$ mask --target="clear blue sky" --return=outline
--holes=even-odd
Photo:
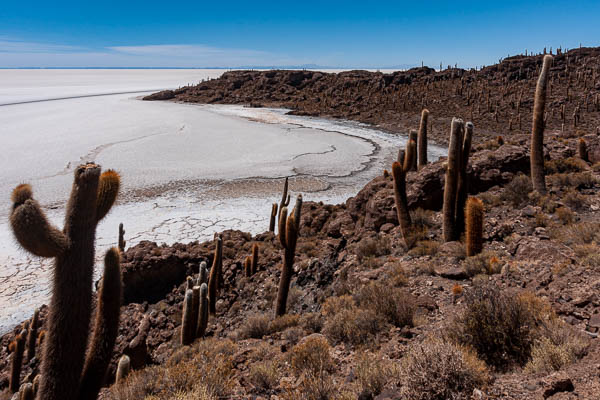
[[[382,68],[393,66],[426,64],[432,66],[455,64],[465,67],[494,63],[501,57],[529,50],[541,51],[545,47],[600,46],[600,0],[542,1],[365,1],[297,1],[291,2],[231,1],[123,0],[117,1],[3,0],[0,9],[0,67],[234,67],[242,65],[292,65],[315,64],[328,66]]]

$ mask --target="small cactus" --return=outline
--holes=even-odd
[[[283,207],[280,214],[279,229],[279,238],[284,250],[284,254],[281,274],[277,298],[276,309],[276,316],[283,316],[286,312],[287,302],[293,269],[297,239],[297,230],[298,225],[295,220],[297,214],[299,217],[301,213],[301,197],[300,201],[296,203],[296,212],[290,217],[287,216],[287,207]]]
[[[589,163],[587,146],[585,140],[582,138],[580,138],[578,144],[578,155],[580,159]]]
[[[208,278],[207,265],[205,261],[200,262],[198,279],[196,285],[200,286],[204,283],[208,283]]]
[[[32,316],[28,334],[27,341],[27,360],[31,360],[35,357],[36,353],[36,341],[38,333],[39,317],[39,309],[36,309],[33,316]]]
[[[543,66],[537,82],[534,104],[531,140],[530,165],[533,189],[541,194],[546,194],[546,189],[544,167],[544,150],[543,146],[544,134],[544,115],[546,99],[546,93],[548,78],[548,72],[553,59],[552,55],[545,55],[543,61]]]
[[[191,325],[190,330],[195,340],[196,337],[197,327],[199,315],[200,301],[200,286],[194,286],[192,289],[192,310]]]
[[[418,136],[418,142],[417,146],[418,152],[418,167],[419,169],[423,167],[428,164],[427,153],[427,124],[429,112],[426,108],[422,110]]]
[[[116,384],[118,384],[123,383],[129,374],[131,369],[131,361],[129,356],[125,355],[123,355],[119,360],[117,368],[116,377]]]
[[[252,270],[251,268],[252,260],[250,256],[247,256],[245,259],[244,264],[244,268],[246,277],[251,277],[252,275]]]
[[[466,254],[470,257],[479,254],[483,248],[483,230],[484,208],[482,201],[475,197],[469,197],[466,208]]]
[[[19,400],[34,400],[34,395],[35,397],[33,386],[31,383],[26,383],[21,387],[20,391],[20,395]]]
[[[269,230],[270,232],[274,232],[275,228],[277,213],[278,207],[277,203],[273,203],[272,206],[271,214],[270,219]]]
[[[208,322],[209,311],[208,308],[208,297],[207,299],[208,292],[208,288],[206,284],[207,283],[203,283],[200,288],[200,304],[198,317],[196,337],[203,338],[205,334]]]
[[[409,139],[407,143],[407,145],[414,141],[415,145],[415,153],[414,157],[410,160],[409,171],[416,171],[418,166],[417,163],[417,146],[418,135],[416,131],[412,129],[409,133]]]
[[[254,275],[258,270],[258,265],[259,247],[257,243],[254,243],[252,247],[251,268],[251,274]]]
[[[192,325],[193,305],[192,306],[193,299],[193,295],[192,290],[186,290],[183,305],[182,319],[181,328],[181,345],[188,345],[192,343],[194,339],[194,335],[191,329]]]
[[[123,253],[125,250],[126,242],[124,238],[125,231],[121,222],[119,225],[119,230],[118,247],[121,253]]]
[[[218,235],[216,239],[215,252],[213,262],[210,272],[209,285],[208,283],[209,309],[211,314],[216,314],[216,302],[218,289],[219,273],[219,264],[223,261],[221,260],[222,254],[222,238]]]
[[[22,331],[21,333],[17,335],[14,341],[10,344],[9,349],[12,353],[11,364],[11,372],[9,384],[9,390],[13,393],[17,393],[20,388],[20,378],[23,360],[23,356],[25,347],[26,337],[26,332]]]

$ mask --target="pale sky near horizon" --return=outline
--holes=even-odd
[[[600,0],[494,1],[381,1],[367,2],[337,1],[268,2],[222,1],[218,2],[184,1],[55,1],[32,0],[28,2],[6,1],[0,8],[0,68],[29,67],[214,67],[315,65],[335,67],[377,68],[414,66],[422,63],[437,68],[440,63],[468,67],[493,64],[500,58],[532,50],[538,52],[545,47],[600,46]]]

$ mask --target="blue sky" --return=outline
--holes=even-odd
[[[4,0],[0,10],[0,67],[221,67],[313,64],[336,67],[383,68],[393,66],[420,65],[421,61],[430,66],[453,64],[465,67],[494,63],[501,57],[529,50],[541,51],[545,47],[600,46],[600,0],[542,1],[382,1],[314,1],[274,2],[145,0],[93,1]]]

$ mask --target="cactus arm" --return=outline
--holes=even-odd
[[[31,189],[29,185],[19,185],[13,190],[11,198],[13,202],[13,208],[10,217],[10,222],[14,235],[21,247],[34,255],[42,257],[55,257],[63,253],[68,247],[68,239],[62,232],[50,224],[38,203],[33,199]]]
[[[99,290],[95,324],[82,376],[78,400],[95,400],[105,379],[118,333],[122,295],[122,282],[120,264],[120,251],[116,248],[112,248],[106,253],[104,261],[104,273],[101,286]]]
[[[286,236],[286,223],[287,219],[288,211],[287,207],[284,206],[284,207],[280,209],[279,220],[278,230],[279,240],[282,246],[282,247],[286,248],[287,247]]]
[[[399,161],[395,161],[392,166],[392,171],[395,203],[398,220],[400,225],[405,242],[408,244],[408,239],[411,229],[411,218],[408,209],[406,193],[406,174]]]
[[[108,213],[116,200],[120,186],[120,176],[115,170],[108,170],[100,175],[100,178],[97,195],[96,216],[96,221],[99,221],[105,217]]]
[[[15,341],[11,344],[10,349],[12,350],[11,365],[11,372],[9,384],[9,390],[13,393],[18,392],[20,387],[20,377],[22,368],[23,356],[25,344],[26,337],[26,333],[27,332],[23,331],[15,337]]]
[[[210,270],[210,274],[208,287],[209,303],[209,307],[211,315],[216,313],[216,299],[218,287],[218,261],[219,253],[218,249],[221,238],[217,236],[215,249],[215,253],[212,266]]]
[[[274,232],[277,214],[278,207],[277,203],[273,203],[272,206],[270,221],[269,227],[269,231]]]
[[[531,139],[530,165],[533,189],[541,194],[545,194],[546,190],[544,170],[544,153],[543,149],[544,129],[544,115],[548,77],[548,72],[553,59],[551,55],[544,56],[542,69],[538,79],[535,93]]]
[[[427,109],[423,109],[422,111],[419,129],[418,138],[418,167],[420,168],[428,164],[427,153],[427,127],[429,112]]]
[[[208,309],[208,297],[207,299],[208,287],[204,282],[200,287],[200,306],[198,318],[196,337],[203,338],[207,327],[209,310]]]
[[[294,220],[294,216],[290,216],[287,220],[286,227],[287,246],[285,248],[281,274],[277,298],[276,311],[276,316],[284,315],[286,312],[287,301],[291,279],[293,272],[293,265],[297,240],[296,224]]]
[[[455,214],[456,226],[456,236],[459,237],[464,232],[465,222],[465,207],[468,194],[468,183],[467,170],[471,147],[472,138],[474,126],[471,122],[467,122],[465,126],[465,133],[461,153],[461,163],[458,175],[457,192],[457,198]]]
[[[303,200],[303,198],[301,194],[300,193],[297,197],[296,204],[294,210],[294,219],[296,223],[296,230],[298,236],[300,232],[300,230],[301,212]]]

